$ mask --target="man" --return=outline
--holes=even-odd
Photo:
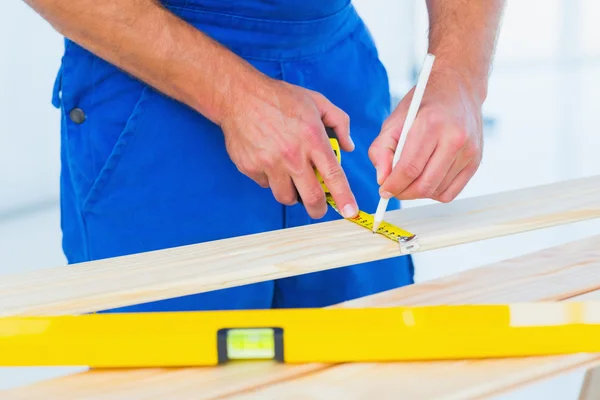
[[[318,168],[345,216],[354,216],[359,208],[374,213],[380,194],[394,198],[389,208],[398,208],[400,199],[431,198],[445,203],[454,200],[477,170],[482,154],[481,106],[486,96],[488,77],[503,1],[429,0],[429,51],[437,57],[420,110],[397,167],[391,172],[391,162],[411,96],[412,90],[391,114],[387,76],[366,27],[348,0],[230,0],[104,0],[24,0],[66,37],[65,50],[55,88],[54,104],[62,110],[62,172],[61,176],[63,247],[70,263],[99,259],[308,224],[340,217],[328,208],[312,167]],[[386,260],[121,309],[115,311],[230,309],[282,307],[319,307],[413,283],[413,268],[410,256]],[[334,159],[323,127],[334,127],[344,151],[342,169]]]

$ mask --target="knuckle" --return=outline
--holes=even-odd
[[[453,150],[457,151],[460,149],[464,148],[468,143],[468,137],[467,133],[463,130],[454,130],[454,134],[450,136],[450,145]],[[472,147],[474,146],[470,146],[468,147]]]
[[[299,156],[300,152],[299,151],[296,147],[291,146],[287,146],[282,149],[281,154],[282,158],[290,165],[294,166],[298,166],[300,157]]]
[[[275,168],[276,162],[274,158],[269,154],[265,152],[258,154],[258,159],[260,164],[264,170],[271,170]]]
[[[377,136],[373,142],[373,144],[376,144],[376,147],[384,148],[390,145],[398,142],[401,132],[398,127],[393,125],[389,122],[383,124],[379,134]],[[393,145],[390,147],[394,148]]]
[[[340,165],[339,164],[335,164],[325,168],[325,170],[322,174],[324,180],[330,182],[332,182],[332,184],[335,184],[341,181],[344,177],[344,173]]]
[[[308,192],[303,199],[305,203],[306,204],[311,207],[316,207],[320,205],[325,202],[325,197],[323,191],[319,189],[319,190],[314,189]]]
[[[321,93],[315,90],[309,89],[305,89],[305,93],[307,98],[307,100],[311,100],[315,99],[318,101],[322,101],[326,100],[326,97]]]
[[[479,169],[480,165],[480,156],[476,156],[470,160],[467,161],[469,161],[462,172],[464,175],[465,173],[469,180],[476,172]]]
[[[377,139],[375,139],[375,140],[368,150],[368,156],[372,162],[375,162],[379,151]]]
[[[443,118],[441,113],[435,109],[428,109],[423,111],[424,115],[423,116],[424,125],[428,131],[434,131],[439,129],[443,123]]]
[[[319,124],[309,124],[306,129],[307,130],[307,134],[310,139],[316,141],[320,141],[322,137],[324,134],[324,126]]]
[[[381,127],[380,132],[386,132],[390,130],[390,128],[393,124],[390,117],[381,124]]]
[[[403,174],[410,179],[414,180],[415,179],[420,175],[421,171],[421,170],[415,163],[411,161],[408,161],[401,165],[401,166]]]
[[[259,169],[254,165],[249,163],[242,163],[237,165],[236,164],[237,169],[242,173],[249,176],[254,176],[258,174],[259,173]]]
[[[393,116],[389,118],[388,118],[383,122],[380,130],[381,132],[385,132],[393,128],[396,123],[393,118]]]
[[[480,163],[478,162],[473,162],[465,168],[469,178],[470,179],[476,174],[480,166]]]
[[[433,192],[432,198],[436,199],[444,192],[447,187],[446,185],[442,184]]]
[[[464,155],[469,159],[474,159],[479,158],[480,149],[474,144],[470,144],[465,147],[464,151]]]
[[[417,188],[417,194],[421,197],[425,198],[429,198],[433,196],[436,190],[436,187],[429,183],[421,183]]]
[[[305,139],[312,143],[316,142],[321,134],[321,127],[320,127],[315,124],[307,124],[303,129]]]
[[[345,125],[349,125],[350,121],[350,117],[345,111],[341,110],[341,113],[342,119]]]

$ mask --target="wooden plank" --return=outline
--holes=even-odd
[[[395,305],[458,304],[488,304],[502,302],[535,301],[559,301],[577,297],[585,299],[587,293],[597,294],[600,287],[600,274],[596,271],[600,264],[600,235],[583,240],[547,249],[460,273],[340,304],[335,307],[373,307]],[[319,364],[294,366],[261,363],[232,365],[221,368],[206,368],[91,371],[46,381],[0,393],[2,399],[86,398],[90,400],[116,398],[164,398],[166,393],[173,399],[190,398],[202,393],[203,398],[219,398],[258,388],[316,377],[321,373],[336,374],[337,368],[354,368],[353,373],[367,372],[375,366],[368,364],[338,366]],[[433,375],[437,384],[449,385],[454,379],[465,386],[477,384],[477,376],[483,382],[489,382],[492,388],[509,388],[574,368],[593,364],[598,360],[593,356],[581,355],[506,360],[416,363],[397,363],[381,366],[383,375],[394,381],[401,375],[396,369],[409,370],[416,388],[423,388]],[[536,375],[527,377],[512,371],[525,371],[535,369]],[[343,382],[338,385],[342,388],[350,382]],[[447,371],[453,371],[453,376],[447,375]],[[384,381],[383,386],[390,385],[389,381]],[[467,379],[472,374],[473,380]]]
[[[600,399],[600,367],[596,367],[590,369],[586,372],[582,386],[581,392],[579,396],[579,400],[596,400]]]
[[[350,222],[340,220],[331,222],[176,248],[43,270],[39,272],[4,277],[0,283],[0,315],[45,314],[67,314],[88,312],[203,292],[398,256],[399,250],[396,243]],[[418,234],[423,251],[600,217],[600,175],[590,177],[459,200],[446,204],[435,204],[388,212],[385,219]]]
[[[492,360],[434,362],[342,364],[263,388],[248,389],[247,393],[235,395],[236,399],[256,398],[265,399],[279,399],[284,393],[293,393],[299,398],[307,399],[344,398],[366,398],[370,396],[382,397],[394,393],[402,393],[403,397],[414,399],[435,399],[446,400],[479,399],[506,393],[526,384],[585,367],[600,365],[600,353],[545,357],[538,357]],[[571,300],[600,300],[600,289],[595,291],[571,298]],[[435,382],[427,383],[435,376]]]

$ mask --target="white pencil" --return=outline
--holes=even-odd
[[[433,64],[435,57],[431,54],[427,54],[424,61],[413,96],[407,114],[406,118],[394,155],[392,163],[392,171],[400,157],[408,133],[411,128],[417,114]],[[373,232],[376,232],[382,221],[388,205],[389,199],[380,198],[380,200],[374,217]]]

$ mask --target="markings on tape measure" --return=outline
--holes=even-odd
[[[408,254],[419,249],[419,244],[416,235],[412,233],[386,222],[383,220],[376,232],[398,243],[402,254]],[[353,218],[347,218],[347,220],[357,224],[367,229],[372,232],[374,221],[374,216],[360,210],[358,215]],[[329,127],[325,127],[334,155],[341,165],[341,148],[335,130]],[[315,168],[315,173],[325,193],[327,203],[339,214],[343,216],[336,204],[319,171]],[[302,200],[298,194],[298,201],[302,204]]]
[[[376,232],[377,233],[399,244],[401,253],[405,254],[409,254],[419,249],[420,245],[415,234],[384,221],[383,220]],[[374,217],[366,212],[359,210],[357,216],[345,219],[367,229],[371,232],[374,222]],[[326,201],[338,214],[343,215],[339,210],[331,194],[326,190]],[[302,203],[301,197],[298,197],[299,202]]]
[[[380,234],[394,241],[399,243],[401,252],[407,254],[419,249],[419,244],[417,240],[416,235],[410,232],[389,223],[383,221],[379,227],[376,233]],[[359,210],[358,215],[353,218],[348,218],[347,220],[355,223],[371,231],[374,223],[374,217],[366,212]],[[326,194],[327,203],[337,212],[341,214],[337,206],[330,193]]]

